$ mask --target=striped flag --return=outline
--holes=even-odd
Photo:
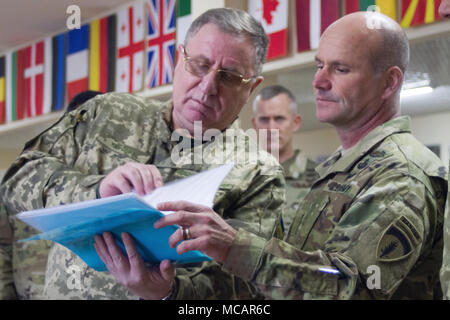
[[[329,25],[339,18],[339,0],[296,0],[297,51],[299,52],[317,49],[321,35]]]
[[[89,25],[84,25],[79,29],[74,29],[69,31],[67,36],[68,38],[67,47],[66,70],[67,101],[69,101],[78,93],[88,89],[88,84],[89,46]]]
[[[377,6],[380,10],[381,13],[390,17],[397,22],[396,0],[345,0],[345,14],[348,14],[359,11],[369,11],[371,6]],[[373,11],[375,10],[370,10]]]
[[[401,21],[400,25],[404,28],[412,27],[418,25],[431,23],[435,21],[441,19],[439,15],[438,10],[441,0],[402,0],[401,5]]]
[[[25,110],[25,95],[24,88],[25,90],[24,74],[25,50],[22,49],[17,51],[7,53],[6,58],[6,121],[10,122],[22,119],[24,118]]]
[[[146,56],[146,67],[145,88],[151,88],[167,84],[172,82],[173,76],[175,52],[175,33],[176,19],[175,10],[176,0],[146,0],[146,12],[148,20]]]
[[[288,7],[288,0],[249,0],[249,13],[259,21],[263,26],[270,39],[267,56],[267,60],[269,60],[287,55],[287,41]]]
[[[26,107],[26,117],[33,117],[37,115],[42,115],[43,111],[44,96],[44,41],[39,41],[25,48],[25,67],[24,71],[25,85],[25,91],[26,99],[25,103]]]
[[[89,67],[89,90],[104,92],[114,91],[116,52],[116,15],[112,15],[107,17],[90,22],[90,43],[89,52],[90,56]]]
[[[190,26],[192,22],[191,5],[191,0],[177,0],[177,10],[176,33],[176,44],[177,46],[184,43],[185,37]]]
[[[44,114],[49,112],[62,110],[65,108],[66,86],[66,66],[67,44],[67,34],[63,33],[52,37],[46,38],[44,42],[45,49],[44,52],[45,57],[44,68]]]
[[[132,92],[141,90],[142,86],[144,69],[144,54],[145,46],[144,37],[145,33],[144,26],[145,22],[144,17],[143,3],[137,3],[122,10],[117,13],[117,45],[118,49],[117,54],[115,92]]]
[[[4,57],[0,57],[0,124],[5,122],[5,72],[5,57],[3,56]]]

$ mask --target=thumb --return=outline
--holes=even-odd
[[[172,282],[175,276],[175,266],[168,260],[163,260],[160,265],[160,272],[164,280]]]

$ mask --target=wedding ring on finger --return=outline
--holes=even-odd
[[[190,232],[189,228],[186,228],[182,227],[182,231],[183,239],[186,240],[190,240],[191,238]]]

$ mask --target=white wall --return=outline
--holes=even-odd
[[[443,112],[425,115],[411,117],[411,128],[412,132],[417,139],[425,145],[440,145],[440,157],[444,164],[448,164],[450,155],[450,111],[447,112]],[[295,137],[294,143],[298,147],[302,149],[313,159],[325,155],[330,154],[335,151],[340,144],[337,134],[333,128],[302,132],[300,131]]]

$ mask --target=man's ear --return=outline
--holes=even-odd
[[[252,94],[256,88],[257,88],[259,84],[261,84],[264,79],[264,77],[262,76],[258,76],[254,82],[253,82],[250,90],[250,94]]]
[[[394,66],[385,71],[385,81],[384,90],[382,96],[383,99],[388,99],[392,96],[396,94],[401,88],[403,80],[403,73],[399,67],[395,66]]]
[[[256,119],[253,117],[251,120],[253,128],[256,130],[257,129],[256,126]]]
[[[295,115],[293,120],[294,124],[294,132],[296,132],[300,129],[302,121],[302,117],[299,115]]]

